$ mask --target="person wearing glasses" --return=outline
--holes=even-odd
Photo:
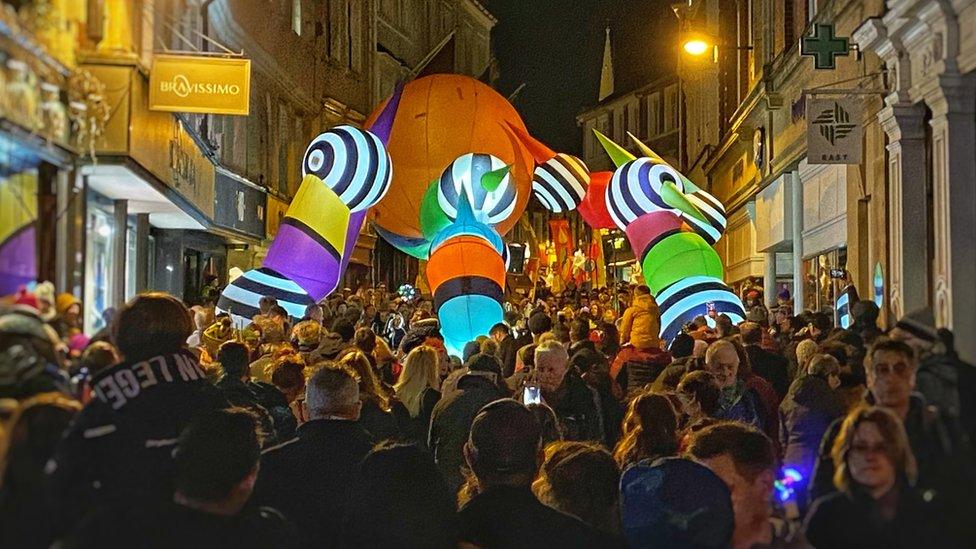
[[[831,456],[835,466],[833,484],[839,491],[816,500],[806,518],[804,531],[808,541],[816,548],[879,547],[891,548],[912,547],[953,547],[952,539],[940,523],[942,516],[935,504],[913,488],[918,471],[904,426],[894,409],[880,406],[860,406],[844,418],[837,437],[831,447]]]
[[[917,464],[917,489],[927,500],[935,503],[947,513],[968,513],[974,505],[971,495],[975,484],[971,448],[957,426],[943,417],[937,408],[926,404],[922,397],[915,392],[915,375],[918,362],[914,350],[904,342],[890,339],[881,339],[872,346],[865,361],[867,389],[863,404],[885,409],[902,423],[910,449]],[[833,451],[837,439],[843,429],[841,420],[837,420],[827,430],[822,441],[810,488],[810,502],[835,491],[835,477],[837,465]],[[973,522],[969,520],[956,523],[961,526]]]

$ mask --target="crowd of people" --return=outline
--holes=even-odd
[[[727,315],[695,318],[672,342],[661,341],[659,308],[645,286],[552,294],[543,287],[506,303],[504,321],[464,347],[460,357],[447,353],[430,298],[391,292],[383,285],[354,292],[346,288],[292,319],[271,295],[261,299],[259,314],[244,321],[158,293],[141,294],[106,316],[107,327],[96,334],[81,334],[80,303],[70,296],[22,293],[0,316],[0,547],[735,547],[966,547],[975,543],[976,469],[971,441],[976,434],[974,368],[955,355],[951,331],[936,329],[930,314],[911,314],[882,331],[873,302],[854,303],[852,327],[838,328],[829,312],[792,312],[786,302],[772,310],[750,301],[746,320],[736,326]]]

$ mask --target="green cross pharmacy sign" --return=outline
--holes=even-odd
[[[837,56],[847,56],[849,52],[848,38],[834,37],[834,28],[832,24],[815,24],[811,35],[802,38],[800,44],[800,55],[814,57],[815,69],[835,69]]]

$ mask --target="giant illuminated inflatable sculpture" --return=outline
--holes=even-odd
[[[723,266],[717,253],[712,247],[725,230],[726,218],[724,207],[719,201],[695,185],[637,139],[631,136],[645,156],[638,158],[600,133],[594,132],[616,166],[605,195],[607,209],[616,226],[625,232],[641,265],[644,278],[661,310],[661,338],[669,342],[681,331],[684,325],[699,315],[727,314],[735,324],[744,320],[743,304],[723,281]]]
[[[516,193],[507,165],[492,155],[471,153],[459,157],[446,168],[437,183],[436,200],[448,221],[432,237],[426,273],[448,352],[460,356],[464,345],[480,335],[487,335],[491,327],[502,320],[506,271],[505,246],[500,235],[490,225],[506,218],[515,207]]]
[[[217,303],[217,310],[230,313],[236,325],[244,325],[257,313],[260,297],[273,296],[292,318],[301,319],[308,305],[319,301],[337,288],[362,228],[368,209],[382,199],[390,187],[393,167],[385,146],[399,100],[399,88],[373,122],[370,131],[340,125],[319,135],[308,146],[302,161],[303,180],[282,221],[261,268],[246,272],[226,286]]]

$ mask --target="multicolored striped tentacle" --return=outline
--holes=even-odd
[[[726,314],[735,322],[741,322],[745,316],[741,301],[724,282],[724,270],[719,256],[711,246],[721,237],[726,225],[725,209],[719,201],[693,184],[659,156],[638,141],[640,147],[645,156],[638,158],[596,131],[597,136],[617,166],[607,189],[606,200],[608,210],[616,225],[625,232],[641,264],[644,277],[661,310],[661,338],[669,342],[681,331],[684,325],[699,315]]]
[[[381,199],[388,190],[393,175],[390,158],[380,138],[368,131],[348,126],[338,126],[320,135],[312,141],[305,153],[302,164],[303,181],[283,219],[260,270],[246,272],[224,290],[218,303],[218,310],[231,312],[236,321],[243,323],[256,313],[259,299],[265,295],[274,296],[293,318],[302,318],[308,304],[316,302],[335,290],[362,226],[367,209]]]
[[[426,272],[447,349],[452,354],[460,356],[465,344],[481,335],[487,335],[491,327],[503,319],[503,309],[507,250],[500,236],[490,224],[496,222],[492,212],[505,209],[505,201],[515,202],[514,186],[507,185],[507,168],[501,160],[487,155],[469,155],[456,159],[444,172],[439,182],[438,201],[451,222],[431,238],[430,254]],[[470,197],[478,201],[473,206]]]

